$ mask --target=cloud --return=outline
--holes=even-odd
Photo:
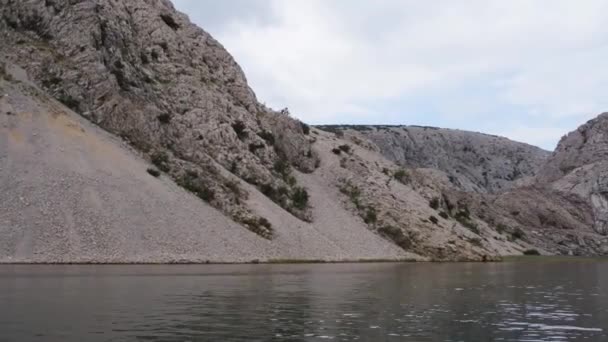
[[[176,0],[176,6],[189,14],[193,20],[215,35],[241,64],[260,100],[276,108],[289,107],[293,114],[311,123],[347,122],[362,123],[416,123],[483,131],[502,130],[512,138],[552,148],[559,136],[553,131],[541,141],[524,127],[557,127],[572,130],[584,120],[604,110],[608,105],[604,95],[608,90],[608,65],[604,62],[608,52],[608,28],[603,17],[608,11],[608,2],[588,0],[575,3],[565,0],[546,1],[534,0],[490,1],[474,0],[459,2],[444,0],[425,2],[410,0],[381,0],[372,2],[360,0],[240,0],[212,1]]]

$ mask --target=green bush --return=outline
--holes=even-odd
[[[263,131],[258,133],[258,136],[262,138],[264,140],[270,145],[274,145],[275,141],[274,135],[271,132],[264,130]]]
[[[306,209],[308,206],[309,199],[309,195],[306,189],[302,187],[296,187],[291,195],[291,199],[293,204],[296,209],[302,210]]]
[[[159,151],[152,154],[151,158],[151,162],[159,169],[164,172],[168,172],[170,171],[169,160],[169,156],[165,152]]]
[[[372,224],[376,223],[378,218],[376,209],[372,207],[368,207],[364,215],[364,222],[367,224]]]
[[[435,197],[429,201],[429,205],[432,209],[436,210],[439,209],[440,203],[440,202],[439,198]]]
[[[384,226],[380,228],[379,227],[378,231],[388,237],[393,241],[399,246],[404,249],[407,249],[411,247],[412,243],[411,239],[407,236],[404,233],[401,229],[393,226]]]
[[[206,185],[203,180],[199,178],[197,172],[192,170],[187,172],[183,175],[177,180],[177,184],[189,191],[201,199],[206,202],[210,202],[214,200],[215,196],[215,192]]]
[[[276,160],[273,166],[273,170],[280,175],[285,179],[290,175],[291,171],[291,167],[287,160],[281,158]]]
[[[402,169],[398,169],[393,175],[395,179],[401,183],[406,185],[410,183],[411,179],[409,174],[406,170]]]

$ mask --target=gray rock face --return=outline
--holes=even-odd
[[[246,194],[238,189],[221,173],[220,166],[250,183],[266,189],[287,189],[274,199],[295,215],[305,220],[310,218],[309,209],[291,202],[298,188],[286,171],[292,165],[304,172],[311,172],[317,163],[301,123],[259,104],[241,69],[225,49],[206,32],[192,24],[185,15],[177,12],[168,0],[99,1],[89,0],[75,2],[35,0],[21,1],[0,0],[0,51],[8,60],[21,66],[54,97],[108,131],[122,137],[138,149],[148,154],[158,167],[169,174],[182,185],[239,221],[248,222],[255,219],[241,200]]]
[[[538,183],[564,193],[568,193],[578,196],[588,202],[592,206],[594,221],[593,228],[602,235],[608,235],[608,164],[607,160],[608,154],[608,113],[603,113],[562,138],[555,151],[538,173]]]
[[[467,191],[484,192],[496,192],[509,189],[529,182],[550,153],[534,146],[512,141],[506,138],[479,133],[430,127],[404,126],[324,126],[320,128],[345,130],[345,134],[360,135],[376,144],[384,156],[402,166],[412,168],[428,168],[437,169],[446,173],[451,183],[458,188]]]

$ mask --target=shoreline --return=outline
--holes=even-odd
[[[603,260],[608,261],[608,256],[567,256],[547,255],[539,256],[512,255],[508,256],[502,256],[496,259],[490,260],[427,260],[410,258],[398,259],[366,259],[344,260],[296,259],[281,259],[259,260],[227,262],[217,261],[178,261],[156,262],[104,262],[90,261],[68,262],[0,262],[0,266],[91,266],[130,266],[145,265],[152,266],[156,265],[160,266],[175,265],[272,265],[320,264],[360,264],[383,263],[495,263],[512,262],[549,261],[559,262],[562,261],[594,261]]]

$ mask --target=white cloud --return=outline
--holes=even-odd
[[[608,2],[601,0],[586,0],[574,2],[567,0],[542,1],[538,0],[485,1],[481,0],[449,1],[381,0],[377,1],[349,0],[260,0],[256,2],[263,11],[256,12],[258,20],[250,20],[251,14],[233,15],[225,22],[209,21],[197,15],[197,5],[203,11],[208,1],[177,0],[178,7],[188,11],[199,24],[213,23],[210,30],[234,55],[242,66],[259,98],[274,107],[289,107],[292,113],[310,122],[354,121],[383,122],[386,107],[392,105],[391,112],[402,112],[401,122],[409,123],[416,112],[435,112],[435,116],[427,118],[430,123],[457,122],[461,128],[478,129],[485,125],[474,119],[480,115],[491,116],[506,128],[524,124],[541,124],[550,127],[562,127],[566,118],[587,118],[602,111],[608,104],[603,94],[608,93],[608,29],[604,17],[608,10]],[[540,141],[521,129],[507,131],[509,137],[535,143]],[[556,132],[546,129],[546,139],[556,139]],[[397,106],[406,102],[417,105],[401,108]],[[231,0],[221,2],[231,6]],[[501,113],[518,113],[509,116]]]

